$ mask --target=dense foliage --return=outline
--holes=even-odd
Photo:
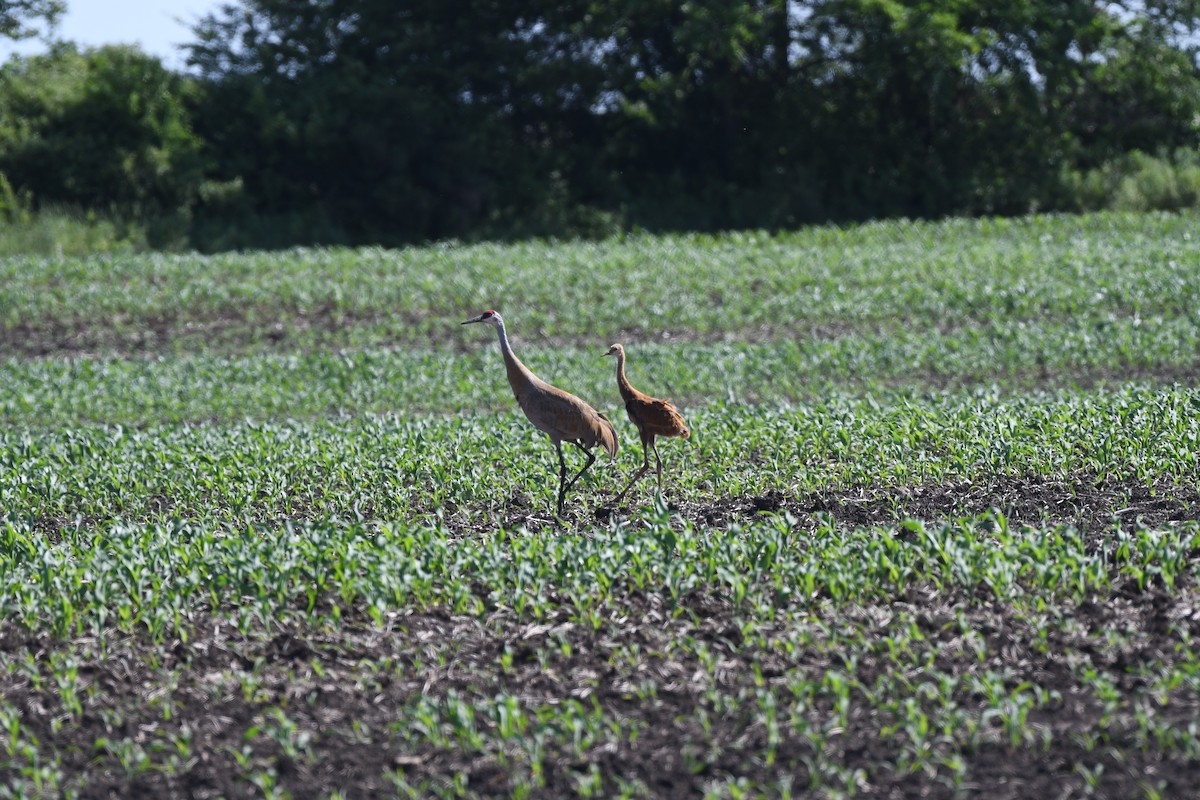
[[[0,171],[18,192],[30,194],[40,205],[56,205],[95,210],[122,220],[152,221],[155,237],[151,244],[171,244],[170,234],[186,235],[186,218],[198,197],[202,173],[200,142],[194,134],[184,104],[185,80],[163,67],[158,59],[129,46],[108,46],[83,52],[68,44],[58,44],[46,55],[14,60],[0,68]]]
[[[1146,164],[1126,160],[1130,152],[1186,162],[1200,135],[1199,3],[1195,0],[1095,3],[1090,0],[1032,0],[998,5],[980,0],[740,0],[734,3],[554,2],[496,2],[245,0],[225,6],[196,25],[188,78],[167,74],[151,58],[113,48],[81,53],[61,47],[43,58],[8,64],[0,78],[6,134],[0,145],[0,173],[35,205],[65,204],[152,221],[175,215],[157,241],[184,234],[203,249],[302,243],[399,243],[443,238],[607,233],[617,228],[677,229],[786,228],[805,223],[890,216],[1011,213],[1106,206],[1108,185]],[[1195,171],[1170,175],[1185,186],[1111,203],[1174,207],[1195,201]]]
[[[325,5],[253,0],[205,21],[192,57],[220,105],[252,108],[223,150],[229,175],[270,182],[250,189],[273,210],[307,211],[319,197],[328,219],[351,236],[440,237],[486,230],[504,234],[523,225],[552,232],[566,224],[601,224],[612,217],[579,214],[586,207],[647,228],[777,227],[827,219],[1022,211],[1055,203],[1061,169],[1092,166],[1125,152],[1196,144],[1200,83],[1190,32],[1200,23],[1195,3],[1135,4],[1043,1],[1001,5],[983,2],[876,2],[603,3],[406,3],[403,9],[370,0]],[[244,148],[247,140],[262,142],[281,169],[254,171],[243,161],[264,155]]]

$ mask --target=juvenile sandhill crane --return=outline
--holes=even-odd
[[[612,458],[617,454],[619,445],[614,427],[607,417],[576,396],[551,385],[536,377],[515,355],[508,341],[504,322],[499,313],[489,310],[460,324],[489,323],[497,330],[500,348],[505,362],[508,380],[521,410],[535,427],[549,436],[556,448],[560,467],[557,503],[557,513],[561,518],[566,494],[596,459],[591,449],[599,444]],[[574,444],[586,455],[588,461],[570,481],[566,481],[567,468],[561,445],[564,441]]]
[[[691,432],[677,409],[668,401],[651,397],[632,387],[625,374],[625,352],[622,345],[614,343],[604,355],[615,355],[617,364],[617,383],[629,417],[638,430],[644,452],[644,463],[625,488],[611,502],[615,504],[626,494],[636,481],[649,470],[648,453],[652,448],[656,457],[659,492],[662,492],[662,464],[655,440],[657,436],[689,438]]]

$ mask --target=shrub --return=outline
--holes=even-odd
[[[1153,156],[1136,150],[1086,172],[1068,172],[1062,180],[1063,198],[1056,204],[1059,209],[1072,211],[1109,209],[1130,211],[1175,210],[1200,206],[1200,151],[1180,150],[1168,156]]]

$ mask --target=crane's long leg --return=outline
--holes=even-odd
[[[620,501],[629,490],[649,469],[647,441],[643,440],[644,456],[644,463],[635,473],[627,485],[611,502],[615,504]]]
[[[557,515],[561,517],[563,509],[565,495],[566,465],[560,442],[556,441],[555,444],[560,465],[558,495],[557,496]]]
[[[652,444],[656,458],[657,466],[658,489],[660,494],[662,493],[662,462],[658,451],[656,442]]]
[[[566,494],[596,459],[595,455],[589,450],[577,445],[587,458],[586,462],[576,475],[567,483],[566,478],[566,464],[560,443],[556,442],[560,465],[560,475],[557,508],[557,513],[561,518],[565,501]]]
[[[566,491],[570,490],[578,480],[596,460],[596,456],[589,450],[577,445],[582,452],[584,453],[588,460],[579,471],[566,486]]]

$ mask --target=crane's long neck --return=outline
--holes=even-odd
[[[519,399],[523,391],[534,379],[533,375],[514,353],[508,339],[503,320],[499,318],[496,325],[500,347],[505,363],[508,380],[512,389]]]
[[[625,374],[625,353],[620,351],[616,353],[617,366],[616,367],[618,388],[622,398],[628,400],[633,394],[633,389]]]

